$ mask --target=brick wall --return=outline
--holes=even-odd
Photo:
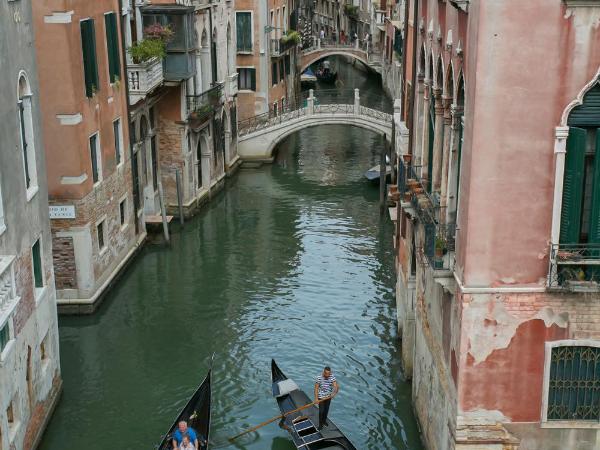
[[[53,261],[55,269],[55,281],[57,289],[77,289],[77,283],[75,257],[73,243],[73,239],[69,237],[53,237]]]

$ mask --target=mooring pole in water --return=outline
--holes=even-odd
[[[164,199],[164,195],[163,190],[162,183],[159,179],[158,183],[159,197],[162,218],[163,230],[165,239],[167,243],[170,243],[170,239],[169,235],[168,224],[166,214],[166,209]]]
[[[380,154],[380,210],[382,214],[385,210],[385,196],[386,174],[386,162],[385,158],[386,154],[386,147],[387,145],[386,136],[384,133],[383,138],[383,145]]]
[[[185,225],[184,224],[183,204],[182,203],[181,181],[181,178],[180,169],[176,169],[176,182],[177,196],[180,221],[181,226]]]

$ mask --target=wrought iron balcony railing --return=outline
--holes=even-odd
[[[425,231],[425,237],[423,245],[418,251],[420,260],[423,265],[428,265],[436,270],[451,269],[453,262],[453,254],[455,250],[455,243],[456,227],[455,223],[446,222],[445,208],[441,206],[439,194],[435,192],[431,193],[427,191],[427,181],[419,177],[420,166],[411,165],[401,157],[399,161],[398,178],[398,191],[406,198],[410,199],[410,203],[417,217],[424,227]]]
[[[600,291],[600,244],[552,244],[550,255],[550,267],[548,279],[548,286],[551,288],[568,290],[576,292],[596,292]]]
[[[198,95],[189,95],[186,97],[187,103],[188,119],[195,120],[204,120],[209,117],[215,109],[217,107],[222,104],[223,85],[219,83],[210,89]]]

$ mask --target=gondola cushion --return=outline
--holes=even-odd
[[[287,379],[277,383],[278,393],[275,397],[281,397],[285,395],[287,395],[293,391],[299,389],[298,385],[292,380],[291,379]]]

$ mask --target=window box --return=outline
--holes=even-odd
[[[155,89],[162,84],[164,79],[163,72],[163,65],[160,58],[155,58],[140,64],[127,64],[127,71],[129,86],[129,91],[130,103],[134,104],[143,99]]]

